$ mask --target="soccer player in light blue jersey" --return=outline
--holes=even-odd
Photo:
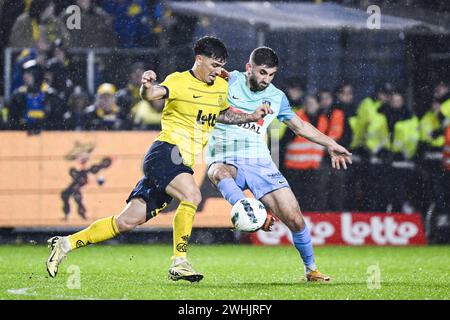
[[[323,146],[327,149],[331,157],[332,167],[336,169],[347,168],[347,163],[351,163],[351,153],[324,134],[308,123],[302,120],[294,114],[284,93],[271,84],[278,68],[278,57],[272,49],[267,47],[259,47],[252,52],[245,72],[234,71],[227,74],[229,83],[228,100],[229,106],[238,112],[251,113],[262,104],[270,105],[273,112],[257,122],[237,125],[217,124],[211,136],[207,146],[208,177],[216,186],[226,200],[232,205],[244,197],[243,190],[247,189],[290,229],[295,247],[298,251],[305,266],[305,276],[308,281],[330,281],[330,277],[321,273],[316,266],[310,233],[301,212],[299,204],[287,182],[274,163],[264,137],[271,122],[276,117],[297,134]]]

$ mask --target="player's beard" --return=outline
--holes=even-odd
[[[254,75],[250,75],[249,78],[250,90],[254,92],[257,92],[262,91],[267,88],[267,84],[266,86],[264,86],[258,83],[256,77]]]

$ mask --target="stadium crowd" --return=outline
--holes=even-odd
[[[450,86],[442,80],[435,85],[433,103],[425,114],[418,116],[406,106],[404,92],[389,83],[381,84],[372,95],[361,101],[353,101],[354,84],[344,83],[336,89],[322,89],[315,93],[306,93],[301,78],[288,80],[285,92],[297,114],[353,152],[353,165],[346,171],[334,171],[323,148],[295,135],[281,124],[278,132],[280,151],[280,169],[290,183],[305,211],[378,211],[385,212],[442,211],[449,210],[450,170]],[[96,95],[91,97],[84,86],[85,80],[72,62],[68,49],[74,47],[115,47],[128,48],[157,46],[158,22],[164,14],[158,2],[138,0],[97,1],[85,0],[75,1],[82,10],[83,23],[88,23],[90,32],[68,32],[62,22],[67,13],[63,9],[74,1],[33,0],[24,2],[23,13],[13,6],[2,8],[2,35],[11,34],[7,42],[9,46],[26,48],[16,58],[12,72],[11,97],[6,101],[0,97],[0,130],[25,130],[31,134],[38,134],[43,130],[159,130],[163,100],[150,103],[140,99],[139,90],[142,73],[148,68],[141,60],[130,64],[127,84],[119,88],[115,84],[103,81],[101,64],[96,66]],[[3,18],[16,9],[16,14]],[[95,23],[100,18],[106,23]]]
[[[441,80],[435,87],[433,103],[423,115],[418,116],[406,106],[404,92],[389,83],[381,84],[372,95],[360,101],[353,101],[353,84],[344,83],[333,92],[328,89],[319,90],[317,94],[305,94],[299,79],[294,79],[289,82],[286,92],[299,117],[311,123],[352,152],[353,163],[347,171],[331,170],[330,162],[324,149],[280,126],[280,169],[286,176],[297,196],[301,201],[303,209],[308,211],[347,210],[391,212],[426,212],[430,210],[445,212],[449,211],[450,169],[450,86]]]

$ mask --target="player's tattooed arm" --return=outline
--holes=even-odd
[[[240,124],[250,122],[255,122],[263,118],[268,114],[274,113],[269,106],[265,104],[257,108],[254,113],[250,114],[232,111],[230,108],[225,110],[220,113],[217,122],[228,124]]]
[[[225,109],[227,110],[221,112],[218,117],[217,122],[223,123],[226,124],[240,124],[249,122],[253,122],[253,114],[242,113],[238,113],[233,111],[229,109]]]
[[[149,101],[157,100],[162,99],[167,97],[168,93],[168,89],[163,86],[157,85],[153,83],[157,79],[155,72],[151,70],[147,70],[143,75],[141,81],[140,95],[142,99]]]

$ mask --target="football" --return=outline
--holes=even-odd
[[[254,198],[244,198],[235,203],[231,210],[231,221],[235,229],[239,231],[250,232],[254,232],[262,228],[266,221],[267,217],[267,212],[265,206],[258,200]]]

